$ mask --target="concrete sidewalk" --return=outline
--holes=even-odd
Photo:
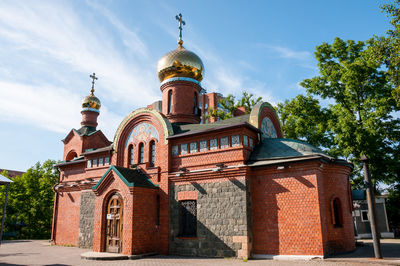
[[[365,245],[357,248],[356,252],[336,256],[321,260],[322,259],[307,261],[285,261],[263,260],[249,260],[245,262],[241,260],[229,258],[201,258],[170,256],[155,256],[134,260],[100,261],[87,260],[81,259],[81,254],[90,250],[73,247],[51,246],[48,241],[40,240],[21,240],[19,241],[4,241],[0,247],[0,265],[56,265],[60,266],[69,265],[163,265],[208,265],[212,266],[237,265],[250,265],[254,266],[259,265],[314,265],[345,266],[376,265],[382,265],[387,264],[400,265],[400,240],[383,240],[382,243],[383,254],[386,259],[377,261],[373,257],[372,241],[365,241]]]

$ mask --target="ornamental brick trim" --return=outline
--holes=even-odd
[[[168,144],[168,140],[167,138],[168,136],[173,134],[173,131],[171,123],[159,112],[155,110],[146,108],[141,108],[134,111],[124,118],[124,119],[119,126],[116,132],[113,143],[113,149],[114,151],[118,151],[118,142],[120,138],[121,133],[124,131],[126,125],[132,120],[136,117],[143,114],[147,114],[151,116],[154,116],[159,122],[163,129],[164,141],[165,144]]]
[[[178,195],[178,201],[187,200],[197,200],[197,191],[179,191],[177,197]]]

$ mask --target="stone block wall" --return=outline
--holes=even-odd
[[[170,191],[170,254],[218,257],[248,257],[249,243],[248,224],[248,214],[249,200],[245,178],[224,178],[220,180],[215,180],[202,183],[198,182],[192,182],[189,184],[172,184]],[[197,199],[197,236],[189,238],[179,236],[179,225],[180,221],[179,212],[179,200],[184,200],[188,199]],[[197,198],[192,197],[197,194]]]
[[[81,195],[80,217],[79,220],[79,237],[78,246],[81,248],[92,248],[93,244],[93,232],[94,220],[95,198],[95,194],[91,191],[83,191]]]

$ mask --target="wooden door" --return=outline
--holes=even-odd
[[[119,194],[114,194],[109,200],[107,207],[106,222],[106,252],[120,253],[122,250],[122,238],[123,206],[122,199]]]

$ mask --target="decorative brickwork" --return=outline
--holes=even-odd
[[[163,81],[160,88],[162,92],[162,102],[136,110],[126,116],[116,131],[113,143],[108,140],[101,131],[96,129],[98,112],[89,109],[82,112],[82,128],[71,130],[63,141],[64,147],[63,162],[57,165],[60,171],[59,183],[54,188],[56,193],[54,205],[52,240],[56,245],[71,245],[90,248],[97,252],[120,252],[127,255],[151,253],[199,256],[248,258],[254,255],[300,255],[325,256],[331,253],[349,251],[355,249],[351,207],[350,187],[348,177],[352,167],[347,161],[332,158],[316,148],[296,140],[284,140],[278,117],[273,107],[268,103],[258,103],[248,115],[244,110],[236,110],[237,117],[221,121],[205,120],[208,108],[218,108],[218,101],[224,97],[216,93],[205,94],[199,80],[179,76],[183,67],[179,62],[170,57],[176,76]],[[112,233],[109,228],[116,228]]]

